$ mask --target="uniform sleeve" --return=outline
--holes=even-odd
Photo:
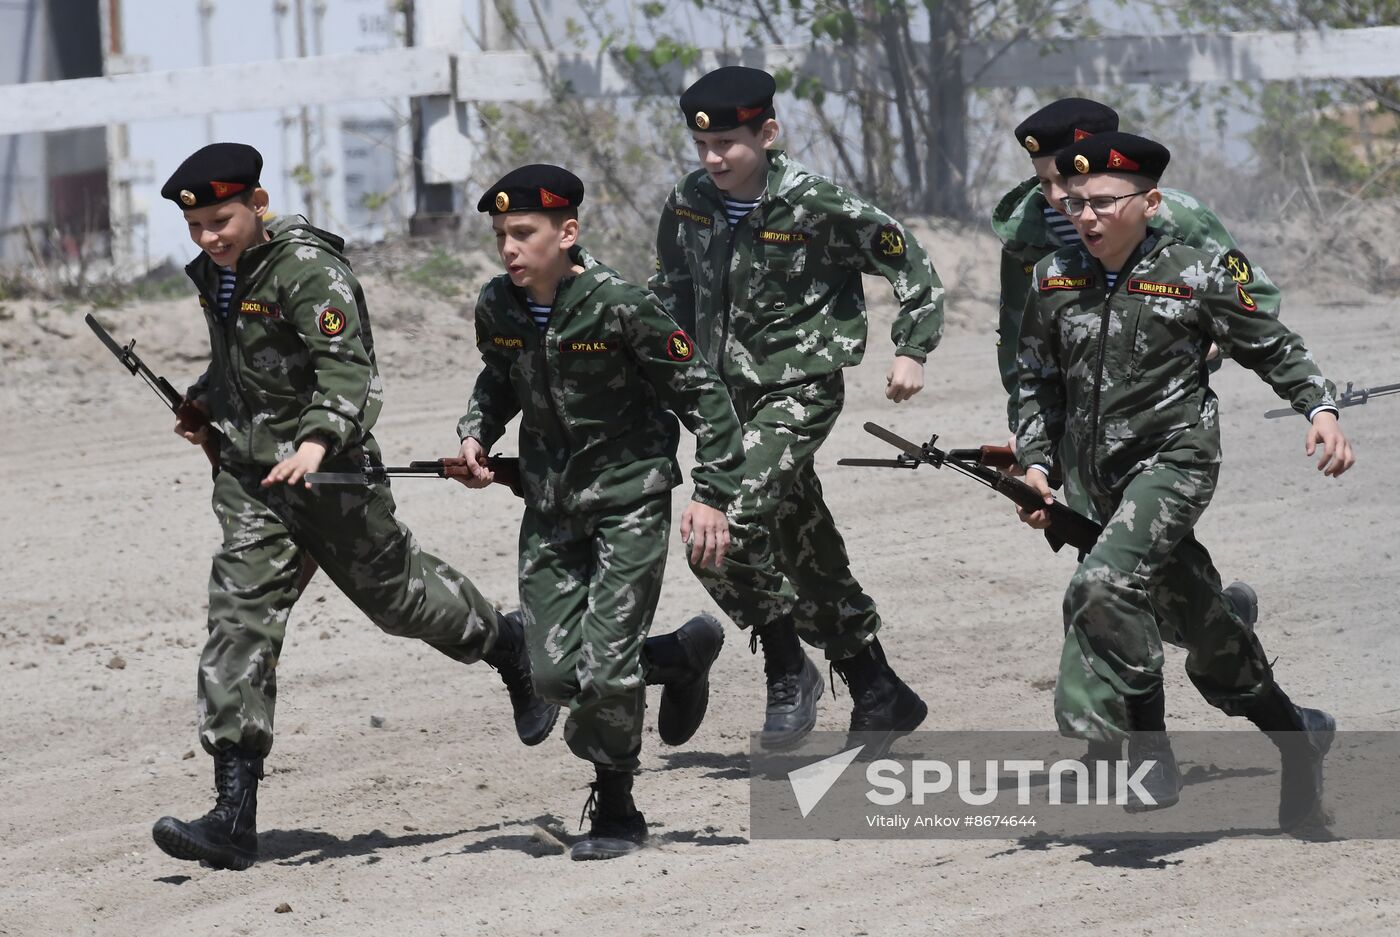
[[[663,209],[659,223],[656,244],[656,269],[647,286],[670,317],[690,335],[695,330],[695,295],[692,278],[686,256],[684,236],[679,217],[676,212],[677,192],[673,190]]]
[[[320,250],[315,256],[305,258],[298,279],[287,295],[283,311],[306,345],[315,374],[315,384],[311,399],[301,414],[294,441],[299,445],[313,436],[328,444],[328,453],[339,451],[363,436],[367,405],[372,392],[379,393],[378,378],[363,340],[365,329],[359,313],[362,293],[357,282],[344,262]]]
[[[497,346],[492,340],[492,319],[491,304],[493,288],[489,282],[480,292],[474,316],[477,344],[483,359],[483,368],[475,382],[466,413],[459,421],[457,428],[459,440],[474,437],[488,452],[501,437],[510,421],[520,412],[521,406],[510,379],[511,357],[509,352]]]
[[[692,474],[695,501],[724,511],[738,493],[742,476],[743,456],[741,429],[727,389],[713,369],[696,352],[694,341],[651,297],[642,297],[638,305],[620,307],[622,332],[629,351],[656,392],[662,405],[673,412],[696,438],[696,466]]]
[[[1231,250],[1215,256],[1205,276],[1201,306],[1205,327],[1222,350],[1242,365],[1253,370],[1270,385],[1278,396],[1289,401],[1294,410],[1309,417],[1319,408],[1335,408],[1335,386],[1324,377],[1301,337],[1282,323],[1274,311],[1267,311],[1259,305],[1251,289],[1238,282],[1229,260]]]
[[[891,284],[901,307],[890,330],[897,354],[923,361],[937,347],[942,335],[944,289],[929,257],[917,240],[897,221],[877,207],[835,185],[820,183],[802,198],[804,206],[810,206],[830,218],[835,226],[830,246],[834,261],[862,273],[884,276]]]
[[[1236,282],[1244,286],[1260,310],[1277,317],[1281,304],[1280,290],[1263,269],[1257,267],[1244,255],[1221,219],[1211,210],[1203,205],[1198,205],[1181,223],[1181,231],[1176,235],[1186,244],[1214,254],[1225,253],[1227,268]],[[1182,211],[1179,207],[1173,217],[1179,217]]]
[[[1050,304],[1042,299],[1039,290],[1032,284],[1027,296],[1017,344],[1018,354],[1018,410],[1016,436],[1017,460],[1023,468],[1039,465],[1050,467],[1054,464],[1054,452],[1065,430],[1066,404],[1064,377],[1059,365],[1058,343]]]
[[[1001,254],[1000,291],[998,306],[998,339],[996,348],[998,367],[1003,386],[1007,394],[1007,414],[1009,430],[1014,433],[1017,429],[1018,393],[1018,342],[1022,318],[1030,289],[1030,274],[1024,261],[1013,252],[1003,249]]]
[[[207,368],[186,390],[184,396],[186,400],[193,402],[204,402],[207,396],[210,379],[210,374]]]

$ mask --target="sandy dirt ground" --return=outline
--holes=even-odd
[[[555,737],[536,749],[517,744],[497,676],[484,666],[462,668],[424,646],[383,636],[320,577],[294,611],[279,671],[278,739],[261,792],[262,861],[246,873],[214,872],[165,857],[148,834],[157,816],[202,814],[211,800],[211,766],[194,739],[194,673],[203,637],[208,560],[217,540],[203,455],[174,437],[158,401],[109,357],[80,322],[86,308],[15,300],[0,310],[0,493],[4,533],[0,592],[0,935],[593,934],[1376,934],[1400,932],[1400,843],[1222,836],[1179,842],[1116,845],[1032,836],[994,841],[750,841],[748,826],[748,736],[762,713],[761,666],[734,629],[717,665],[709,719],[687,747],[668,751],[649,729],[636,795],[654,830],[653,848],[620,862],[572,864],[534,830],[574,834],[590,771]],[[915,438],[936,430],[953,446],[1001,440],[1002,404],[993,358],[994,244],[982,234],[941,231],[929,240],[951,292],[946,340],[930,362],[926,392],[898,408],[882,398],[890,308],[879,282],[868,360],[849,374],[847,412],[819,459],[831,508],[843,526],[856,573],[881,606],[889,655],[931,706],[929,728],[1050,729],[1061,594],[1074,564],[1016,521],[1008,502],[954,475],[837,468],[842,454],[887,454],[859,428],[871,418]],[[1250,580],[1261,594],[1260,632],[1291,695],[1331,710],[1345,729],[1393,729],[1398,716],[1400,546],[1393,479],[1400,457],[1396,397],[1346,411],[1361,462],[1340,482],[1323,479],[1302,455],[1303,421],[1261,418],[1278,401],[1258,378],[1230,364],[1218,375],[1227,456],[1220,489],[1199,530],[1225,577]],[[377,434],[392,461],[446,455],[477,366],[465,312],[377,274],[366,278],[389,396]],[[503,488],[472,494],[448,482],[409,480],[394,485],[402,516],[424,545],[452,561],[501,604],[513,603],[518,504]],[[1309,283],[1293,257],[1268,258],[1289,292],[1283,318],[1305,335],[1331,377],[1371,384],[1400,381],[1394,302],[1342,283]],[[206,341],[193,299],[100,312],[179,386],[201,370]],[[1176,728],[1225,728],[1227,720],[1200,700],[1181,673],[1182,652],[1168,649],[1169,722]],[[711,606],[673,547],[657,631]],[[819,728],[844,729],[849,703],[844,693],[822,700]]]

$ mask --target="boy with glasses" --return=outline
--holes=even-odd
[[[1118,129],[1119,115],[1106,104],[1083,98],[1065,98],[1050,103],[1023,120],[1014,130],[1017,145],[1029,155],[1035,175],[1005,195],[993,213],[992,227],[1003,242],[1000,267],[998,366],[1007,395],[1008,425],[1014,439],[1018,401],[1017,340],[1023,313],[1034,292],[1032,270],[1037,262],[1060,248],[1080,242],[1072,221],[1062,210],[1066,190],[1055,160],[1060,151],[1091,135]],[[1095,677],[1072,642],[1065,643],[1055,690],[1055,709],[1062,733],[1090,739],[1088,759],[1118,759],[1122,740],[1112,728],[1123,721],[1123,702],[1109,685]],[[1150,222],[1153,229],[1191,246],[1214,252],[1226,251],[1232,274],[1241,285],[1247,286],[1256,304],[1266,312],[1278,310],[1278,291],[1262,270],[1253,267],[1239,250],[1220,219],[1189,193],[1162,187],[1159,205]],[[1248,584],[1236,581],[1226,588],[1226,595],[1237,613],[1251,627],[1257,619],[1257,596]],[[1162,638],[1171,643],[1179,643],[1169,630]]]
[[[1332,384],[1323,377],[1299,336],[1266,311],[1232,273],[1229,251],[1211,252],[1191,247],[1149,226],[1164,202],[1157,184],[1170,158],[1165,146],[1130,134],[1106,131],[1073,143],[1057,155],[1056,168],[1066,180],[1064,206],[1081,240],[1037,263],[1033,298],[1020,329],[1018,460],[1029,484],[1050,501],[1049,471],[1056,463],[1066,464],[1066,491],[1072,507],[1104,523],[1103,534],[1078,565],[1063,602],[1067,637],[1093,671],[1125,701],[1126,719],[1111,728],[1129,736],[1129,768],[1147,770],[1142,782],[1152,801],[1129,800],[1129,810],[1171,806],[1178,800],[1180,781],[1164,725],[1161,631],[1170,627],[1188,650],[1187,674],[1206,700],[1228,714],[1246,716],[1275,742],[1283,755],[1279,826],[1290,831],[1317,819],[1322,793],[1322,761],[1335,733],[1335,721],[1324,712],[1296,707],[1274,681],[1270,663],[1255,635],[1226,598],[1209,555],[1192,531],[1213,496],[1222,458],[1216,401],[1203,376],[1204,349],[1213,341],[1258,374],[1310,421],[1304,444],[1309,456],[1322,446],[1318,468],[1331,478],[1343,474],[1355,460],[1338,422]],[[1045,511],[1019,512],[1024,522],[1041,529],[1048,523]]]

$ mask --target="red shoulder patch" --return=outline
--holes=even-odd
[[[323,334],[329,337],[333,337],[343,332],[347,323],[346,315],[340,310],[334,307],[328,307],[318,316],[318,327]]]
[[[669,335],[667,342],[667,354],[673,360],[684,362],[694,357],[694,344],[690,337],[682,330],[676,330]]]
[[[1257,310],[1257,303],[1249,293],[1244,289],[1243,285],[1237,285],[1237,294],[1240,305],[1248,312],[1252,312]]]

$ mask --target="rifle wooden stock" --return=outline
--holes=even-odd
[[[956,449],[948,450],[947,457],[958,461],[969,462],[993,468],[1008,469],[1016,465],[1016,460],[1014,452],[1009,446],[999,445],[984,445],[974,449]]]
[[[1102,526],[1058,501],[1047,504],[1036,491],[1020,479],[996,473],[998,477],[986,479],[993,488],[1008,497],[1027,513],[1045,509],[1052,525],[1043,532],[1055,551],[1066,543],[1086,552],[1092,549],[1102,531]]]
[[[497,456],[488,456],[488,466],[494,475],[493,483],[503,485],[519,498],[524,498],[522,474],[519,457]],[[407,471],[434,474],[451,479],[468,478],[471,474],[463,457],[452,457],[435,460],[418,460],[410,462]],[[386,470],[391,474],[405,470],[386,466]]]
[[[221,460],[220,451],[221,434],[210,423],[204,412],[191,401],[182,398],[175,408],[176,419],[189,429],[196,431],[203,427],[208,431],[204,442],[200,444],[203,451],[215,472],[219,469]]]

